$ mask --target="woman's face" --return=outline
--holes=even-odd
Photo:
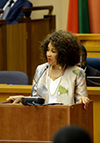
[[[48,45],[47,51],[46,54],[48,63],[53,66],[58,64],[57,63],[58,52],[55,47],[52,46],[51,41]]]

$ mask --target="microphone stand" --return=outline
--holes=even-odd
[[[31,92],[31,97],[34,89],[34,88],[37,84],[43,74],[48,68],[50,66],[47,65],[40,75],[39,77],[33,86]]]
[[[45,101],[44,98],[39,97],[41,98],[38,97],[34,97],[34,95],[32,98],[32,95],[34,88],[37,84],[44,72],[48,69],[48,65],[47,65],[40,75],[36,82],[35,83],[32,88],[31,95],[31,97],[22,97],[22,104],[27,105],[35,105],[36,106],[43,105]]]

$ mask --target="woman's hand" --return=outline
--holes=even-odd
[[[22,97],[25,97],[22,95],[19,95],[15,96],[11,96],[8,98],[7,99],[8,103],[9,101],[12,102],[12,104],[13,104],[21,102]]]
[[[84,104],[84,108],[86,111],[86,108],[90,100],[88,97],[82,96],[79,101],[79,103],[83,103]]]

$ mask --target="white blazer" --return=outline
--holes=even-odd
[[[80,101],[78,100],[83,96],[88,96],[87,91],[86,83],[85,78],[85,74],[82,68],[81,68],[77,66],[68,66],[64,73],[64,76],[63,74],[62,79],[59,86],[57,90],[57,99],[58,103],[61,102],[65,105],[71,105],[75,103],[76,100],[76,103]],[[45,103],[48,103],[49,98],[48,97],[48,93],[49,93],[47,85],[47,79],[46,81],[47,75],[47,70],[49,70],[48,68],[42,75],[34,89],[32,94],[33,96],[37,96],[37,95],[44,98],[45,99]],[[47,63],[40,65],[37,67],[33,81],[33,86],[37,80],[40,76],[43,71],[47,65],[50,65]]]

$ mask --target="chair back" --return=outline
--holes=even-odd
[[[27,74],[23,72],[19,71],[0,71],[0,84],[9,84],[22,85],[29,85],[29,79]]]
[[[87,65],[92,67],[98,70],[100,70],[100,58],[87,57]]]

